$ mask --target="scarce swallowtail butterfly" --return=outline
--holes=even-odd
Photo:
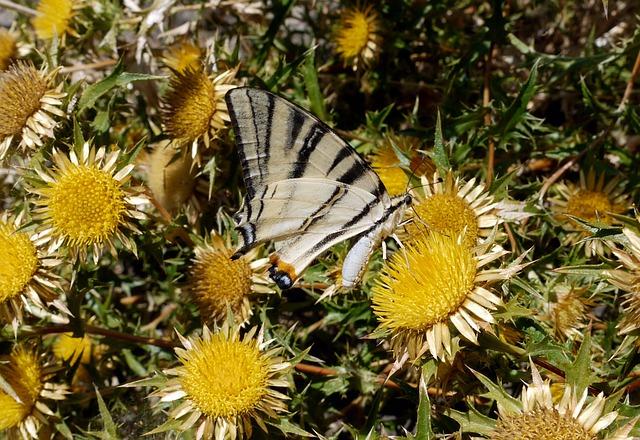
[[[243,87],[233,89],[225,95],[234,131],[246,189],[246,195],[242,208],[234,217],[243,242],[233,257],[239,257],[258,244],[267,241],[274,241],[275,251],[270,257],[270,276],[282,290],[290,288],[305,268],[319,255],[338,242],[357,237],[344,260],[342,271],[342,286],[348,288],[354,287],[360,280],[372,253],[386,237],[393,233],[411,202],[410,194],[391,198],[379,177],[347,142],[341,139],[332,129],[308,112],[285,99],[263,90]]]

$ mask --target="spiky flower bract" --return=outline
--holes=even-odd
[[[259,250],[255,248],[245,255],[232,261],[231,257],[234,252],[229,235],[223,236],[213,233],[203,244],[195,248],[195,258],[191,267],[188,288],[189,295],[199,307],[201,318],[205,323],[219,322],[227,317],[228,308],[230,309],[238,323],[245,323],[252,314],[251,299],[256,293],[269,293],[273,291],[268,287],[269,283],[264,274],[269,260],[265,258],[256,260]]]
[[[41,39],[51,39],[55,37],[60,38],[64,43],[64,38],[67,33],[73,33],[70,27],[74,14],[74,0],[40,0],[37,7],[37,14],[32,20],[32,24],[35,30],[37,36]]]
[[[471,247],[475,246],[491,234],[495,227],[503,221],[498,215],[493,196],[474,178],[465,183],[459,178],[454,177],[451,171],[442,180],[436,172],[431,179],[422,177],[421,191],[416,192],[413,208],[413,221],[406,226],[410,237],[418,236],[426,231],[430,230],[454,237],[463,236],[463,243]]]
[[[0,108],[0,161],[6,156],[14,140],[18,141],[18,147],[22,149],[34,149],[43,145],[43,138],[51,138],[55,135],[53,131],[57,124],[54,117],[64,117],[65,113],[59,108],[62,104],[61,100],[66,94],[62,92],[62,82],[54,87],[55,70],[47,74],[43,71],[39,71],[30,63],[18,61],[4,71],[0,71],[0,94],[3,98]]]
[[[10,64],[17,54],[17,43],[16,36],[9,30],[4,28],[0,28],[0,71],[5,70]]]
[[[488,282],[507,278],[510,274],[508,270],[479,270],[506,253],[499,249],[488,251],[486,246],[475,251],[463,243],[462,239],[429,232],[409,244],[402,250],[395,253],[383,268],[380,276],[372,290],[373,310],[379,321],[379,329],[389,332],[395,357],[399,359],[406,356],[414,361],[428,350],[435,358],[445,359],[452,354],[452,333],[454,329],[471,342],[477,342],[476,334],[494,322],[491,312],[502,304],[501,300],[484,285]]]
[[[113,256],[118,255],[115,245],[116,239],[126,248],[136,253],[135,241],[126,234],[140,232],[131,220],[135,218],[143,220],[144,216],[137,206],[146,203],[146,199],[136,192],[128,183],[133,167],[132,163],[119,168],[118,162],[121,152],[115,149],[108,153],[104,147],[96,149],[85,143],[78,154],[74,150],[67,155],[54,148],[52,158],[54,167],[48,171],[36,169],[39,180],[28,190],[36,195],[34,217],[42,226],[40,237],[42,241],[48,242],[50,251],[63,247],[68,250],[73,259],[87,260],[88,255],[92,255],[93,261],[97,262],[104,248],[108,248]]]
[[[578,393],[574,386],[565,385],[563,394],[558,403],[554,403],[549,381],[543,381],[541,375],[532,362],[532,383],[526,385],[522,392],[520,402],[512,400],[508,406],[498,403],[499,416],[495,429],[486,437],[492,440],[510,440],[514,439],[533,440],[596,440],[602,438],[614,438],[618,440],[631,440],[623,431],[628,431],[628,427],[624,427],[610,437],[604,437],[601,432],[610,425],[619,415],[615,410],[605,414],[606,400],[603,393],[598,394],[595,398],[589,399],[588,390]]]
[[[163,53],[163,61],[166,66],[178,72],[183,73],[189,70],[202,70],[202,50],[194,43],[188,40],[183,40],[172,45]]]
[[[230,118],[224,97],[227,91],[235,87],[234,82],[236,70],[232,69],[223,72],[212,78],[202,69],[189,68],[182,72],[176,70],[171,76],[168,89],[162,99],[162,118],[166,132],[172,139],[181,144],[191,145],[192,157],[196,157],[198,150],[198,144],[201,139],[205,148],[210,148],[212,138],[216,137],[218,131],[224,129]]]
[[[606,277],[611,283],[625,292],[623,303],[622,317],[617,327],[620,334],[626,335],[640,328],[640,235],[635,231],[628,228],[624,228],[623,233],[627,240],[626,250],[614,248],[612,252],[623,266],[622,268],[612,269],[605,272]]]
[[[587,256],[607,254],[608,249],[601,240],[591,240],[585,241],[591,234],[581,227],[570,216],[578,218],[590,223],[607,227],[616,224],[615,219],[609,214],[620,214],[626,211],[629,207],[628,195],[624,193],[624,187],[619,176],[608,179],[605,173],[597,174],[595,169],[591,168],[586,175],[581,169],[579,183],[563,182],[554,186],[558,196],[550,199],[557,220],[561,222],[562,226],[567,232],[564,241],[565,245],[583,245]]]
[[[52,303],[63,311],[67,309],[56,299],[62,290],[60,279],[53,271],[61,264],[61,260],[46,253],[38,243],[39,238],[37,233],[28,233],[20,230],[22,216],[12,217],[5,213],[0,216],[0,274],[0,321],[11,322],[15,329],[22,320],[24,304],[29,303],[40,308],[45,308],[47,304]]]
[[[274,419],[287,410],[286,401],[288,397],[273,388],[290,386],[283,376],[292,365],[279,357],[280,347],[268,349],[270,342],[264,340],[263,332],[254,327],[241,338],[239,328],[226,322],[219,328],[215,328],[213,333],[205,326],[201,337],[184,338],[180,336],[184,348],[175,349],[182,365],[164,372],[172,379],[151,395],[160,397],[161,402],[180,401],[169,413],[170,420],[150,433],[162,432],[172,426],[180,433],[195,428],[195,438],[236,439],[251,438],[253,421],[267,433],[267,428],[264,419]],[[175,425],[174,421],[180,421],[176,429]]]
[[[553,296],[552,300],[544,304],[541,319],[548,322],[558,337],[567,339],[572,338],[581,338],[588,318],[587,313],[587,307],[590,301],[585,296],[586,288],[565,284],[553,286]]]
[[[379,56],[381,41],[380,31],[382,27],[377,13],[372,6],[362,8],[357,7],[344,10],[342,14],[335,38],[336,49],[346,66],[350,64],[355,71],[360,66],[367,67],[374,63]]]
[[[50,408],[45,404],[44,399],[63,400],[66,393],[66,387],[47,382],[51,376],[51,369],[43,365],[38,356],[33,350],[21,345],[16,345],[10,355],[1,357],[0,366],[0,377],[6,382],[0,390],[0,432],[5,432],[10,438],[35,439],[41,438],[39,432],[42,425],[46,425],[54,415]]]

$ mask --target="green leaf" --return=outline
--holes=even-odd
[[[482,382],[489,391],[482,396],[485,397],[492,398],[508,412],[513,413],[520,411],[522,407],[521,402],[511,396],[500,386],[491,381],[490,379],[477,371],[471,370],[476,377]]]
[[[460,424],[460,429],[464,432],[470,432],[487,435],[493,431],[495,427],[496,421],[478,412],[475,408],[471,406],[468,412],[464,413],[453,409],[446,414]]]
[[[111,74],[101,81],[97,83],[93,84],[86,88],[79,100],[78,105],[78,113],[86,109],[93,107],[98,99],[116,87],[122,87],[132,82],[139,81],[160,79],[164,76],[125,72],[122,70],[124,69],[121,58]]]
[[[591,338],[590,331],[588,330],[584,332],[585,335],[577,355],[574,361],[566,372],[566,379],[568,384],[574,386],[576,393],[575,395],[579,398],[587,387],[590,385],[591,381],[592,368],[591,367]]]
[[[445,175],[451,167],[445,148],[443,139],[441,117],[439,109],[437,113],[437,118],[435,130],[434,143],[434,147],[433,158],[436,165],[441,176]]]
[[[435,361],[431,360],[423,366],[419,386],[419,403],[417,417],[416,433],[414,437],[415,440],[431,440],[435,437],[431,427],[431,406],[428,394],[428,383],[437,371],[437,367]]]
[[[99,409],[100,413],[103,423],[103,429],[101,437],[106,440],[115,440],[119,439],[116,426],[106,405],[99,392],[97,387],[94,386]]]
[[[306,59],[303,68],[303,73],[305,85],[310,103],[310,108],[313,113],[323,121],[327,122],[329,118],[326,109],[323,96],[321,92],[318,80],[316,64],[315,63],[315,47],[313,51],[307,51]]]
[[[85,141],[82,131],[82,130],[76,118],[74,116],[73,121],[73,130],[74,146],[77,151],[80,151]]]
[[[492,131],[500,139],[498,149],[503,146],[509,138],[508,134],[523,120],[526,113],[528,104],[535,94],[538,74],[538,68],[540,61],[538,58],[532,67],[528,78],[515,99],[511,104],[502,114],[499,122]]]
[[[290,422],[289,420],[283,418],[276,421],[267,421],[266,423],[280,430],[285,434],[293,434],[292,438],[293,437],[315,437],[315,435],[306,431],[298,426]]]
[[[123,355],[127,364],[136,375],[141,376],[146,376],[148,373],[147,369],[137,360],[136,356],[132,354],[131,350],[127,349],[123,349],[122,352]]]

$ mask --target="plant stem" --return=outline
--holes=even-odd
[[[484,117],[484,125],[488,128],[492,122],[492,118],[489,106],[491,97],[490,94],[490,84],[492,61],[495,48],[494,44],[492,41],[491,43],[485,64],[483,86],[483,94],[482,105],[485,110]],[[488,142],[487,163],[486,182],[487,188],[491,185],[494,175],[495,149],[495,143],[492,137],[489,135]]]
[[[2,6],[20,13],[27,15],[34,16],[38,15],[37,11],[33,9],[13,2],[9,0],[0,0],[0,6]]]

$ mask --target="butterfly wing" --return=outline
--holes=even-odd
[[[380,179],[350,145],[337,136],[328,126],[306,111],[284,99],[265,91],[249,88],[236,88],[227,93],[226,100],[234,130],[247,193],[242,209],[235,217],[244,241],[236,254],[242,254],[260,242],[275,240],[278,251],[272,258],[275,272],[284,272],[292,280],[318,255],[333,244],[362,233],[371,227],[390,205],[390,199]]]

